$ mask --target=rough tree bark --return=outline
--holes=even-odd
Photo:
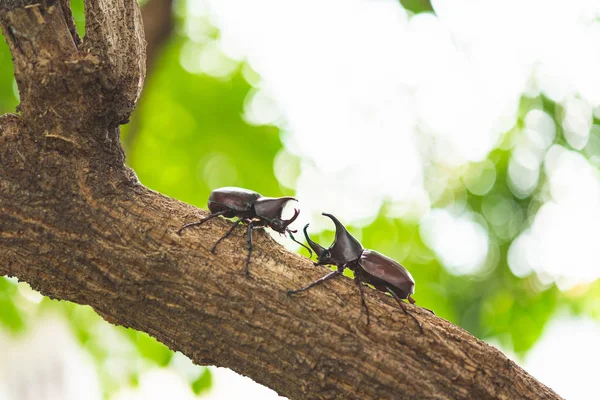
[[[145,45],[139,9],[135,0],[86,0],[87,31],[83,41],[77,36],[67,0],[1,0],[0,25],[14,58],[15,74],[21,96],[20,114],[0,116],[0,274],[17,277],[49,297],[90,305],[109,322],[145,331],[175,350],[181,351],[199,364],[224,366],[242,373],[292,399],[389,399],[412,398],[459,399],[553,399],[560,398],[495,349],[459,328],[416,307],[409,307],[424,327],[421,335],[414,322],[399,311],[391,298],[367,289],[367,300],[372,313],[370,326],[366,327],[356,287],[349,279],[340,279],[304,295],[290,299],[284,293],[323,275],[327,270],[281,248],[263,232],[257,234],[249,279],[242,273],[245,254],[243,229],[222,244],[216,256],[207,250],[231,223],[221,218],[178,236],[175,231],[185,222],[205,216],[205,212],[145,188],[126,165],[119,141],[119,125],[127,121],[139,95],[145,74]]]

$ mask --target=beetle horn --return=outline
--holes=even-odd
[[[281,197],[277,198],[265,197],[261,197],[254,202],[254,209],[258,217],[268,219],[266,220],[281,219],[281,215],[284,208],[288,201],[297,201],[297,199],[290,197]]]
[[[284,227],[286,227],[286,228],[295,221],[299,214],[299,210],[298,209],[294,209],[294,214],[289,220],[285,221],[284,222]]]
[[[309,225],[310,224],[306,224],[303,230],[307,242],[310,247],[315,253],[320,260],[326,251],[327,250],[315,242],[311,240],[308,234],[307,229]]]
[[[345,227],[336,217],[331,214],[327,213],[323,213],[321,214],[328,217],[334,222],[336,229],[336,241],[343,238],[343,236],[352,236]]]
[[[361,243],[354,237],[336,217],[327,213],[322,213],[322,215],[329,217],[334,223],[336,227],[335,240],[330,249],[331,255],[333,259],[343,263],[358,259],[364,250]]]

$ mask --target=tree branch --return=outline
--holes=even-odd
[[[367,289],[366,299],[371,311],[371,325],[366,327],[356,286],[348,279],[339,279],[298,297],[287,297],[286,290],[304,285],[329,271],[285,250],[262,232],[257,232],[249,279],[244,275],[245,243],[242,229],[221,244],[215,256],[208,250],[231,224],[220,218],[178,236],[175,231],[184,223],[201,218],[206,212],[144,188],[123,162],[118,123],[129,116],[140,89],[144,72],[144,44],[136,0],[91,0],[87,2],[88,38],[80,45],[70,29],[69,16],[56,1],[33,5],[13,1],[1,3],[0,24],[15,60],[15,72],[21,89],[23,116],[3,115],[0,119],[0,274],[19,277],[47,296],[90,305],[108,321],[147,332],[169,346],[189,356],[195,363],[229,367],[293,399],[366,399],[411,398],[461,399],[486,398],[553,399],[560,398],[495,349],[459,328],[416,307],[407,306],[423,325],[424,334],[386,295]]]
[[[101,0],[87,0],[85,4],[86,30],[85,40],[83,45],[84,51],[95,53],[104,63],[104,74],[110,76],[110,81],[114,86],[116,95],[112,98],[116,103],[112,110],[119,112],[119,122],[128,118],[141,92],[146,69],[145,58],[145,46],[144,31],[139,6],[131,1]]]
[[[144,30],[147,43],[147,60],[146,64],[148,72],[150,70],[164,44],[170,36],[173,30],[174,25],[172,8],[173,4],[172,0],[151,0],[146,3],[142,9],[142,17],[144,24]]]

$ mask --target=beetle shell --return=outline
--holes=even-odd
[[[246,212],[251,211],[256,200],[262,197],[259,193],[242,188],[232,187],[224,187],[213,190],[210,195],[208,202],[208,207],[212,214],[221,211],[231,210],[231,212],[224,214],[225,217],[230,218],[241,212]]]
[[[409,296],[414,293],[415,283],[414,279],[408,270],[394,260],[377,252],[370,250],[364,250],[358,262],[359,266],[363,268],[367,273],[393,286],[395,290],[394,291],[400,298],[405,299]]]
[[[276,198],[266,197],[262,197],[256,200],[254,204],[254,209],[256,214],[259,218],[263,218],[269,221],[276,219],[281,219],[281,215],[285,204],[289,201],[298,201],[292,197],[284,197]]]

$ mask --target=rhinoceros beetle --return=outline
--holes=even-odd
[[[421,325],[415,317],[407,311],[406,304],[401,300],[406,299],[413,305],[416,301],[410,296],[414,293],[415,283],[413,277],[403,266],[392,259],[375,251],[364,249],[360,242],[352,236],[336,217],[327,213],[321,214],[328,217],[334,222],[336,228],[335,239],[332,245],[327,249],[312,241],[307,232],[308,224],[304,227],[304,232],[307,242],[318,257],[318,262],[314,265],[337,265],[337,270],[332,272],[301,289],[288,291],[288,295],[300,293],[326,281],[343,274],[346,267],[354,272],[354,280],[360,291],[362,305],[367,313],[367,326],[370,321],[369,311],[364,296],[363,284],[370,284],[376,289],[385,293],[390,293],[405,313],[413,319],[422,331]]]
[[[232,187],[223,187],[212,191],[208,200],[208,207],[211,213],[206,217],[199,221],[186,224],[177,231],[179,235],[184,229],[194,226],[200,225],[207,221],[220,215],[228,218],[237,217],[238,219],[228,231],[213,245],[211,252],[215,253],[217,245],[231,234],[238,225],[243,222],[247,224],[247,243],[248,253],[245,266],[245,273],[249,276],[249,265],[253,246],[252,233],[253,229],[266,226],[281,234],[288,234],[292,240],[307,249],[312,257],[312,250],[296,240],[293,235],[297,231],[292,231],[287,227],[299,216],[299,209],[294,209],[294,215],[288,220],[282,220],[281,215],[284,207],[288,201],[298,201],[292,197],[284,197],[276,198],[264,197],[259,193],[242,188]]]

